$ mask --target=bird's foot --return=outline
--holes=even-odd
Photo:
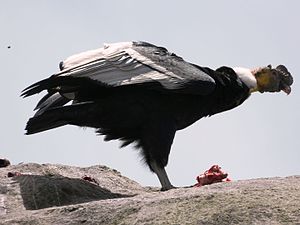
[[[169,185],[164,187],[163,188],[162,186],[161,191],[168,191],[169,190],[179,188],[177,187],[172,186],[174,185]]]

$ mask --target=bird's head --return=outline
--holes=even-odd
[[[270,64],[269,66],[256,69],[255,69],[251,71],[254,76],[255,76],[257,84],[257,87],[252,91],[258,91],[262,93],[265,92],[278,92],[283,91],[287,94],[290,94],[291,90],[291,86],[293,82],[293,77],[284,65],[280,65],[275,68],[272,68]]]

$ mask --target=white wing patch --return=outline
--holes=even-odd
[[[132,46],[132,42],[119,42],[121,43],[108,44],[104,44],[104,47],[92,50],[87,51],[77,54],[73,55],[69,57],[65,60],[63,61],[63,65],[64,69],[69,69],[77,66],[83,64],[99,59],[108,57],[118,52],[122,51],[126,48],[131,48]]]
[[[126,52],[134,58],[138,59],[141,63],[145,63],[144,64],[149,66],[161,72],[162,73],[166,74],[172,77],[182,80],[184,80],[185,79],[177,75],[163,67],[158,65],[154,62],[144,56],[143,56],[136,51],[132,49],[126,49]]]
[[[158,65],[154,62],[132,49],[132,42],[121,42],[123,43],[107,44],[102,48],[88,51],[71,56],[64,61],[63,62],[63,70],[56,75],[63,76],[86,77],[93,80],[105,83],[112,86],[116,86],[134,84],[152,81],[159,81],[164,85],[167,81],[163,81],[168,79],[168,87],[169,89],[178,88],[178,82],[175,80],[184,80],[184,79],[163,67]]]

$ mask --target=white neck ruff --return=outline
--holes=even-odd
[[[238,67],[234,67],[233,69],[238,76],[242,81],[243,83],[247,85],[249,89],[253,89],[257,88],[257,81],[255,77],[252,73],[250,69],[246,68]]]

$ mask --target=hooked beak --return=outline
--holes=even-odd
[[[287,85],[285,86],[281,89],[281,90],[287,94],[288,96],[291,92],[291,87]]]

